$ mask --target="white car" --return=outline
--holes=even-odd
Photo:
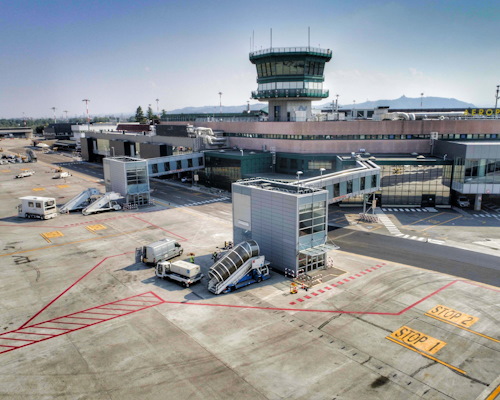
[[[459,207],[468,207],[470,206],[470,202],[468,198],[465,196],[459,196],[457,199],[457,203]]]
[[[192,179],[189,177],[182,177],[181,180],[182,183],[187,183],[192,182]]]

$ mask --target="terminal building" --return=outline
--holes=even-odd
[[[233,183],[241,179],[264,177],[293,181],[299,170],[305,179],[349,169],[359,159],[370,160],[379,167],[379,187],[376,193],[378,206],[451,207],[458,195],[467,194],[477,210],[485,200],[500,201],[500,121],[496,112],[472,113],[442,110],[420,112],[409,110],[392,112],[386,108],[367,113],[361,117],[356,113],[343,120],[313,118],[311,102],[329,96],[323,87],[325,65],[333,55],[327,48],[273,48],[250,53],[250,60],[257,68],[257,90],[251,93],[252,98],[269,102],[268,121],[236,119],[232,120],[208,118],[201,122],[170,121],[151,126],[117,128],[116,132],[87,132],[82,140],[82,157],[87,160],[100,162],[108,155],[138,157],[148,159],[149,176],[180,177],[186,174],[198,178],[199,183],[231,191]],[[360,203],[363,196],[348,195],[339,201],[341,205]],[[176,158],[184,156],[179,165]],[[337,198],[332,191],[330,200]]]

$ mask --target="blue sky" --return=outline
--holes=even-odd
[[[401,97],[435,96],[455,98],[481,106],[494,106],[496,85],[500,84],[500,48],[498,40],[499,1],[362,1],[317,0],[310,2],[291,0],[260,1],[128,0],[3,0],[0,4],[0,117],[52,117],[52,106],[60,117],[66,109],[69,116],[81,116],[85,111],[84,98],[89,98],[90,115],[130,113],[139,105],[156,109],[155,99],[159,98],[159,108],[169,110],[190,106],[218,106],[221,91],[223,105],[243,105],[250,99],[250,92],[257,88],[255,67],[247,60],[253,31],[255,50],[270,47],[270,28],[273,33],[273,47],[308,45],[308,26],[311,30],[311,45],[332,49],[333,57],[325,69],[325,88],[330,90],[330,102],[338,92],[340,104]]]

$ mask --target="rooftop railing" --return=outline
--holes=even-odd
[[[252,91],[252,98],[256,99],[267,98],[281,98],[306,97],[321,98],[325,98],[329,96],[329,91],[321,89],[274,89],[272,90],[264,90]]]
[[[271,48],[250,52],[250,57],[268,54],[277,53],[312,53],[325,56],[331,56],[333,52],[329,49],[324,49],[312,47],[278,47],[276,48]]]

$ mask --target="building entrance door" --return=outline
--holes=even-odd
[[[423,194],[422,196],[421,203],[421,207],[435,207],[435,195],[433,194]]]

